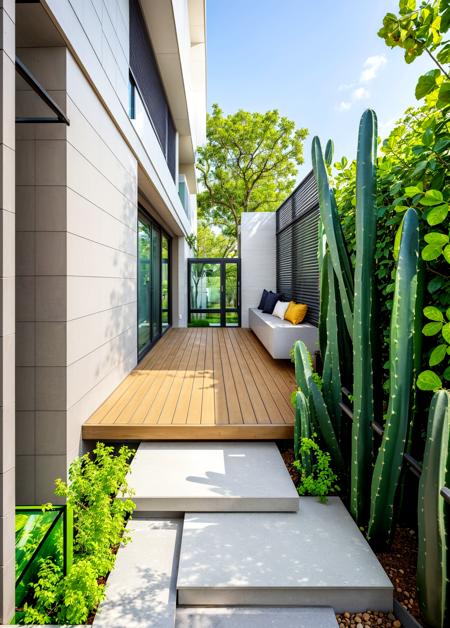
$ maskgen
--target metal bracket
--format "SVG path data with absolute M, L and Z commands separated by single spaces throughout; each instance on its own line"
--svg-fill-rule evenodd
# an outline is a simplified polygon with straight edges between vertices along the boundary
M 27 118 L 23 117 L 16 117 L 16 123 L 63 123 L 69 126 L 70 122 L 62 110 L 24 64 L 17 56 L 16 58 L 15 65 L 16 71 L 31 87 L 52 111 L 56 114 L 56 118 L 38 117 L 31 117 Z

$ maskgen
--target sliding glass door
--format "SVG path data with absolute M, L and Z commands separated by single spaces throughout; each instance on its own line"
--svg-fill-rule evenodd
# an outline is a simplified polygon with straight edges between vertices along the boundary
M 140 213 L 138 223 L 138 323 L 138 356 L 142 357 L 170 326 L 170 240 L 160 227 L 143 213 Z

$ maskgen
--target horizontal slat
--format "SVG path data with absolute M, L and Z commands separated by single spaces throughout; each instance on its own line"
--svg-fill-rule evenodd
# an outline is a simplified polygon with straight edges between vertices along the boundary
M 308 307 L 307 320 L 313 324 L 318 325 L 320 302 L 319 284 L 318 251 L 318 228 L 319 214 L 318 193 L 314 175 L 312 170 L 280 207 L 277 212 L 277 290 L 283 294 L 284 298 L 306 303 Z

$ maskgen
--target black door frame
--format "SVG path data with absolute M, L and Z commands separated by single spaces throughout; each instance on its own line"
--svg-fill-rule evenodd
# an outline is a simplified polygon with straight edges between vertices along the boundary
M 171 279 L 172 259 L 172 239 L 166 231 L 150 215 L 141 204 L 138 204 L 137 231 L 137 278 L 136 282 L 137 294 L 137 343 L 138 361 L 140 361 L 172 326 L 172 283 Z M 153 292 L 153 281 L 151 280 L 149 288 L 149 312 L 150 334 L 150 342 L 143 348 L 139 349 L 139 274 L 139 221 L 145 222 L 152 230 L 154 229 L 159 232 L 159 249 L 158 254 L 159 262 L 158 266 L 159 280 L 159 305 L 160 321 L 158 334 L 153 339 L 152 318 L 154 293 Z M 162 236 L 167 237 L 168 245 L 168 326 L 164 330 L 162 323 Z M 150 247 L 151 252 L 153 244 L 151 236 Z M 150 268 L 150 272 L 153 273 L 153 268 Z
M 241 327 L 241 258 L 188 258 L 188 326 L 191 322 L 191 315 L 196 313 L 205 314 L 209 313 L 214 314 L 220 314 L 220 327 L 226 327 L 226 314 L 236 312 L 238 315 L 238 327 Z M 220 309 L 191 308 L 191 267 L 193 263 L 216 264 L 220 264 Z M 237 308 L 226 308 L 226 264 L 236 264 L 237 272 Z

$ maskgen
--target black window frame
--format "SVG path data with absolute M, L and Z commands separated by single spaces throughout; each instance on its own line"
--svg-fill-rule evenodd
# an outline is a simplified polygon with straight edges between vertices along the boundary
M 137 345 L 138 363 L 172 327 L 172 237 L 150 214 L 139 202 L 138 204 L 137 229 L 136 245 L 137 255 L 136 293 L 137 299 L 136 319 L 137 323 Z M 159 332 L 155 338 L 151 337 L 150 343 L 139 351 L 139 296 L 138 292 L 139 288 L 139 221 L 145 222 L 152 230 L 154 229 L 159 232 L 159 311 Z M 163 234 L 168 240 L 168 326 L 163 330 L 162 317 L 162 238 Z M 150 320 L 150 327 L 152 324 L 152 318 L 153 294 L 151 291 L 151 296 L 149 300 Z

